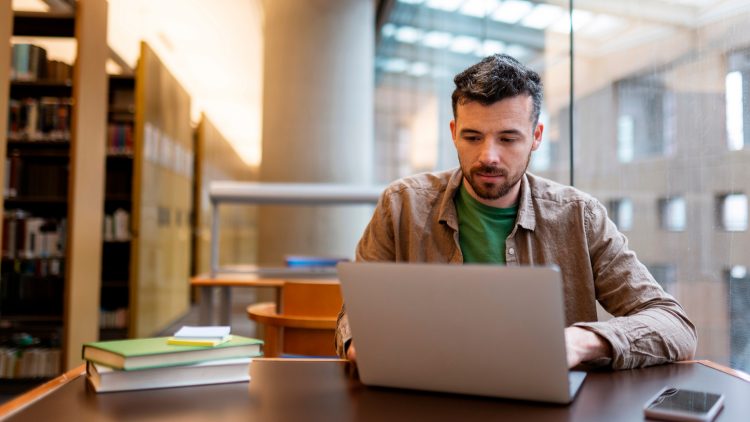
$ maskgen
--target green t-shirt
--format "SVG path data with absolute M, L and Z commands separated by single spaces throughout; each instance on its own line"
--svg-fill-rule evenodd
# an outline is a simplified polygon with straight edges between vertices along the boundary
M 457 211 L 459 224 L 459 242 L 465 263 L 505 263 L 505 247 L 506 239 L 513 229 L 517 214 L 518 207 L 502 208 L 493 207 L 483 204 L 470 195 L 463 183 L 454 199 Z

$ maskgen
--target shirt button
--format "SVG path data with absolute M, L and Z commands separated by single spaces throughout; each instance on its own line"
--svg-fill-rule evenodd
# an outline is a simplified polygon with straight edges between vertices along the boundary
M 514 248 L 509 248 L 508 252 L 510 256 L 511 255 L 514 255 L 515 251 Z

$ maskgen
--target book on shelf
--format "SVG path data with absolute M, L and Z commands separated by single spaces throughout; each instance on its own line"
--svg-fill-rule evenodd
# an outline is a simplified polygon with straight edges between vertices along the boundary
M 146 369 L 135 371 L 128 371 L 118 370 L 92 362 L 87 362 L 88 381 L 97 392 L 107 392 L 148 389 L 164 388 L 238 382 L 246 382 L 250 380 L 249 367 L 252 357 L 216 360 L 187 365 Z
M 7 379 L 16 379 L 39 378 L 51 377 L 59 375 L 61 358 L 60 349 L 56 348 L 32 347 L 25 348 L 9 347 L 0 347 L 0 377 Z
M 31 81 L 44 80 L 59 81 L 67 83 L 72 79 L 73 67 L 66 63 L 56 60 L 48 60 L 48 55 L 45 49 L 37 45 L 25 43 L 17 43 L 12 46 L 11 65 L 11 80 L 24 81 Z
M 46 78 L 47 74 L 47 53 L 44 48 L 31 44 L 22 43 L 12 45 L 11 68 L 11 80 L 32 81 Z
M 199 346 L 173 345 L 167 344 L 168 337 L 163 337 L 91 342 L 83 345 L 82 354 L 84 360 L 107 366 L 115 369 L 130 370 L 135 370 L 191 364 L 205 361 L 246 357 L 254 357 L 262 354 L 262 340 L 233 335 L 229 341 L 213 347 L 209 346 Z
M 18 259 L 59 258 L 64 256 L 65 236 L 65 219 L 58 219 L 34 217 L 27 212 L 15 209 L 6 211 L 3 216 L 2 254 L 3 258 Z
M 302 255 L 289 255 L 285 257 L 285 263 L 287 267 L 295 268 L 304 267 L 335 267 L 340 262 L 350 261 L 349 259 L 344 257 L 314 256 Z
M 8 134 L 8 141 L 68 141 L 70 137 L 72 109 L 72 99 L 64 97 L 43 97 L 37 98 L 12 99 L 9 101 Z
M 133 140 L 134 142 L 133 128 L 132 124 L 126 123 L 108 123 L 107 148 L 107 153 L 111 155 L 129 155 L 133 154 Z
M 108 214 L 104 216 L 103 225 L 103 241 L 126 241 L 131 239 L 130 232 L 130 213 L 123 209 L 119 208 L 112 214 Z
M 215 346 L 227 342 L 232 338 L 229 326 L 183 326 L 171 337 L 168 340 L 168 344 L 179 345 L 210 346 Z

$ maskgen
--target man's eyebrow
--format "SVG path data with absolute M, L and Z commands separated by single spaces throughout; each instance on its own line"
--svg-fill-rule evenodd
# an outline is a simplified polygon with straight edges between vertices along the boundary
M 505 129 L 495 133 L 498 134 L 509 135 L 523 135 L 523 132 L 517 129 Z M 483 134 L 480 130 L 469 128 L 464 128 L 459 131 L 459 135 L 478 134 Z

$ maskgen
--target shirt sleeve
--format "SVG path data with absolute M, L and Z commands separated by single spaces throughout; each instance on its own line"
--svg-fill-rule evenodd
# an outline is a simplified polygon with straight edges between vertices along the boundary
M 357 246 L 355 258 L 357 262 L 378 261 L 395 261 L 396 253 L 395 238 L 393 222 L 393 205 L 390 199 L 390 189 L 387 189 L 380 198 L 376 207 L 374 213 Z M 347 346 L 352 337 L 349 326 L 345 303 L 343 304 L 338 316 L 335 337 L 336 354 L 340 357 L 345 359 Z
M 611 343 L 613 352 L 611 364 L 614 369 L 634 368 L 681 360 L 691 359 L 694 355 L 697 341 L 695 328 L 678 302 L 661 288 L 643 264 L 639 262 L 634 252 L 628 248 L 627 239 L 607 217 L 606 210 L 602 204 L 595 200 L 587 204 L 585 216 L 586 232 L 594 278 L 597 301 L 616 318 L 604 322 L 578 323 L 573 325 L 595 332 Z

